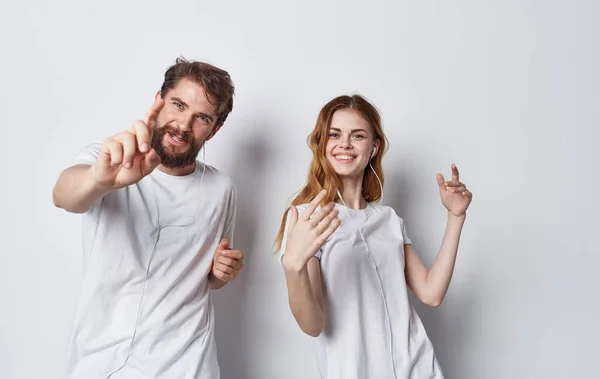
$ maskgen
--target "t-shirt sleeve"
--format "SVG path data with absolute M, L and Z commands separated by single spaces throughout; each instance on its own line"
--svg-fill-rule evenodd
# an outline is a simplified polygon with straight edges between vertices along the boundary
M 92 142 L 80 149 L 78 153 L 72 159 L 69 166 L 84 165 L 94 165 L 101 151 L 102 146 L 102 142 Z M 85 213 L 93 213 L 92 211 L 98 207 L 102 203 L 99 201 L 89 210 Z
M 279 253 L 280 263 L 283 256 L 284 252 L 285 254 L 285 249 L 286 247 L 289 228 L 292 212 L 291 208 L 290 208 L 287 213 L 282 240 L 281 247 Z
M 234 240 L 233 242 L 236 219 L 237 207 L 237 191 L 236 187 L 232 184 L 232 186 L 227 206 L 227 212 L 225 221 L 225 225 L 222 238 L 228 239 L 230 246 L 234 246 Z
M 404 241 L 404 244 L 411 244 L 412 246 L 412 242 L 408 234 L 405 222 L 403 221 L 405 220 L 400 219 L 401 223 L 402 236 Z
M 101 142 L 93 142 L 82 148 L 79 152 L 75 157 L 72 162 L 73 165 L 93 165 L 96 161 L 99 155 L 101 150 L 102 144 Z
M 279 256 L 280 264 L 284 254 L 287 242 L 288 233 L 292 214 L 292 212 L 291 207 L 287 214 L 282 241 L 282 243 Z M 298 213 L 298 217 L 300 217 L 305 208 L 301 206 L 297 206 Z M 322 252 L 320 248 L 315 254 L 314 256 L 320 259 L 322 254 Z M 319 207 L 316 211 L 318 211 Z

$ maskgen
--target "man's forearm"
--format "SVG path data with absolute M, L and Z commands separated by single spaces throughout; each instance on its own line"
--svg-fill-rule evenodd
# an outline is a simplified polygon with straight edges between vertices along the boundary
M 85 213 L 90 209 L 104 196 L 111 191 L 108 189 L 99 188 L 92 176 L 91 166 L 87 165 L 77 165 L 64 170 L 59 177 L 53 191 L 53 201 L 56 206 L 72 213 Z

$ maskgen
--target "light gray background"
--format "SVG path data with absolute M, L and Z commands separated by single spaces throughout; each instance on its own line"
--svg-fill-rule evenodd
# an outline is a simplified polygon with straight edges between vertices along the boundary
M 304 182 L 310 156 L 305 140 L 321 106 L 338 94 L 360 92 L 380 108 L 391 147 L 384 161 L 386 172 L 385 199 L 403 218 L 424 262 L 432 263 L 444 231 L 445 213 L 438 196 L 435 175 L 455 161 L 474 196 L 462 240 L 453 281 L 445 302 L 436 310 L 417 305 L 448 379 L 592 378 L 597 372 L 600 308 L 598 304 L 599 225 L 598 181 L 600 100 L 598 1 L 317 1 L 288 2 L 278 1 L 120 1 L 87 2 L 71 0 L 16 2 L 3 0 L 0 10 L 2 157 L 0 275 L 0 378 L 62 378 L 63 355 L 81 280 L 80 218 L 52 207 L 51 191 L 58 175 L 83 145 L 125 129 L 150 106 L 165 69 L 180 55 L 217 64 L 231 72 L 238 90 L 234 110 L 224 128 L 207 147 L 207 162 L 232 176 L 239 188 L 239 208 L 235 246 L 246 251 L 246 269 L 237 281 L 219 292 L 216 299 L 218 346 L 224 379 L 317 378 L 311 339 L 299 331 L 288 308 L 284 278 L 271 248 L 285 205 Z

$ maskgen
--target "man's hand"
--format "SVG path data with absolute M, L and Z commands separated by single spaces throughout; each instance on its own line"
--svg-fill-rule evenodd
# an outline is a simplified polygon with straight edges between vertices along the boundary
M 209 280 L 212 289 L 217 289 L 222 287 L 230 281 L 234 280 L 237 276 L 239 272 L 243 267 L 243 262 L 244 254 L 239 250 L 230 249 L 228 239 L 223 239 L 217 248 L 213 259 L 213 263 L 210 275 L 209 276 Z
M 92 165 L 82 164 L 67 168 L 61 173 L 53 190 L 53 203 L 58 207 L 74 213 L 84 213 L 90 210 L 104 196 L 113 190 L 121 188 L 138 182 L 144 177 L 152 172 L 160 163 L 160 159 L 155 150 L 151 148 L 152 134 L 157 122 L 158 116 L 164 105 L 164 100 L 158 98 L 142 120 L 135 122 L 128 130 L 108 138 L 103 143 L 96 162 Z
M 164 105 L 164 100 L 158 98 L 142 120 L 136 121 L 129 130 L 103 140 L 102 148 L 96 164 L 92 166 L 94 180 L 99 188 L 106 188 L 111 190 L 121 188 L 138 182 L 144 177 L 152 172 L 160 163 L 160 159 L 155 151 L 150 146 L 153 131 L 160 111 Z

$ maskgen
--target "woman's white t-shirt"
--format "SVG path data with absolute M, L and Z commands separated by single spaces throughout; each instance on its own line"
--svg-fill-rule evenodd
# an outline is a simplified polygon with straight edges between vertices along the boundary
M 336 203 L 341 224 L 316 254 L 320 261 L 326 323 L 324 331 L 315 340 L 316 356 L 322 379 L 443 379 L 443 375 L 429 338 L 419 317 L 409 300 L 404 271 L 405 266 L 404 245 L 412 243 L 407 233 L 404 222 L 391 207 L 369 203 L 365 209 L 355 210 Z M 289 219 L 288 215 L 282 248 L 284 254 Z M 308 203 L 297 207 L 300 215 L 307 208 Z

